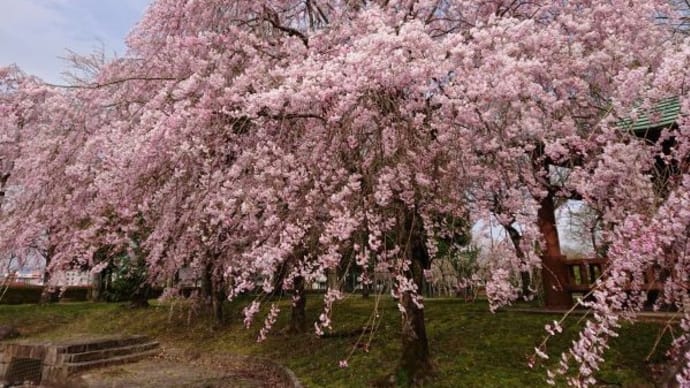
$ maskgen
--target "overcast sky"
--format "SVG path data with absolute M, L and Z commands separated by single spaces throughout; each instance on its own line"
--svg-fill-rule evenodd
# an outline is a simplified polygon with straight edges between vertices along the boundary
M 59 57 L 64 56 L 67 48 L 82 54 L 92 52 L 103 47 L 108 56 L 121 55 L 125 52 L 124 40 L 128 32 L 142 16 L 151 0 L 0 0 L 0 66 L 16 63 L 27 73 L 37 75 L 46 81 L 56 83 L 62 80 L 60 73 L 68 67 Z
M 569 200 L 559 207 L 556 212 L 557 224 L 560 246 L 563 254 L 575 257 L 594 257 L 594 248 L 587 232 L 582 230 L 582 220 L 578 218 L 583 217 L 585 209 L 581 201 Z M 476 222 L 472 229 L 473 243 L 482 248 L 489 248 L 496 242 L 502 240 L 508 241 L 508 237 L 504 229 L 498 223 L 487 220 Z M 521 225 L 516 225 L 519 230 Z

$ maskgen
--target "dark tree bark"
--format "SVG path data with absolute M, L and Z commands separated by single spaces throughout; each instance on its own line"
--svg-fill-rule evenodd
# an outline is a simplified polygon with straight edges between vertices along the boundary
M 538 226 L 546 245 L 542 249 L 542 274 L 545 302 L 545 307 L 554 309 L 565 308 L 570 308 L 573 304 L 573 300 L 571 294 L 567 291 L 568 277 L 567 267 L 564 263 L 564 258 L 561 253 L 558 232 L 556 226 L 554 196 L 554 192 L 550 191 L 540 202 L 540 206 L 538 210 Z
M 133 308 L 145 308 L 150 306 L 148 300 L 150 296 L 151 290 L 150 286 L 147 284 L 142 284 L 136 289 L 132 295 L 129 304 L 128 302 L 128 307 Z
M 103 270 L 101 272 L 94 274 L 92 287 L 91 292 L 88 299 L 92 302 L 96 302 L 100 300 L 102 295 L 103 289 Z
M 204 269 L 201 280 L 201 290 L 203 303 L 210 309 L 213 319 L 215 325 L 220 326 L 224 324 L 225 320 L 223 308 L 226 296 L 225 294 L 222 280 L 214 276 L 212 264 L 208 263 Z
M 432 372 L 432 368 L 425 324 L 424 309 L 419 307 L 414 303 L 412 294 L 408 291 L 402 294 L 401 303 L 405 310 L 402 319 L 401 339 L 402 343 L 402 355 L 399 366 L 398 376 L 402 375 L 406 378 L 398 383 L 407 384 L 414 384 L 420 382 Z M 423 286 L 423 270 L 430 268 L 430 260 L 427 250 L 421 220 L 413 211 L 405 210 L 403 233 L 399 236 L 401 245 L 404 249 L 405 255 L 411 264 L 408 274 L 417 286 L 420 294 Z
M 516 228 L 511 225 L 502 225 L 508 234 L 514 247 L 517 257 L 523 262 L 525 258 L 525 254 L 520 245 L 522 237 Z M 530 288 L 531 280 L 530 273 L 526 271 L 520 271 L 521 281 L 521 288 L 522 296 L 526 298 L 531 296 L 532 292 Z
M 209 302 L 212 295 L 212 276 L 211 267 L 208 263 L 204 268 L 201 278 L 201 284 L 200 288 L 201 296 L 205 304 Z
M 102 270 L 94 275 L 94 277 L 92 286 L 91 301 L 104 301 L 106 293 L 110 287 L 111 277 L 112 279 L 113 264 L 112 260 L 109 256 L 109 251 L 108 247 L 104 247 L 95 251 L 93 258 L 93 263 L 103 263 L 107 261 L 108 263 Z
M 147 271 L 143 253 L 138 250 L 136 250 L 129 264 L 134 267 L 129 269 L 133 271 L 135 288 L 130 298 L 129 307 L 132 308 L 144 308 L 149 307 L 148 299 L 150 298 L 152 290 L 148 280 L 148 271 Z
M 300 276 L 296 276 L 293 280 L 293 302 L 291 308 L 290 320 L 288 324 L 287 332 L 290 334 L 304 333 L 308 328 L 305 308 L 307 300 L 305 291 L 306 283 L 304 277 Z M 299 262 L 303 260 L 306 254 L 305 248 L 299 247 L 291 256 L 280 273 L 280 286 L 282 289 L 282 283 L 289 273 L 291 269 L 295 268 Z
M 225 284 L 222 279 L 222 278 L 219 274 L 218 277 L 213 277 L 212 287 L 213 291 L 212 305 L 214 321 L 217 326 L 221 326 L 225 324 L 224 304 L 226 299 Z
M 294 298 L 291 310 L 291 315 L 288 329 L 288 333 L 304 333 L 307 329 L 307 321 L 305 309 L 306 305 L 305 282 L 304 278 L 301 276 L 297 276 L 294 281 Z
M 53 254 L 54 248 L 51 246 L 49 246 L 46 251 L 44 256 L 45 258 L 45 266 L 43 272 L 43 287 L 39 301 L 39 304 L 43 304 L 52 303 L 57 301 L 57 290 L 53 289 L 49 284 L 51 275 L 49 270 L 49 266 L 51 262 Z
M 544 241 L 544 245 L 541 249 L 542 269 L 542 280 L 545 302 L 545 307 L 553 309 L 570 308 L 573 304 L 572 296 L 566 289 L 568 282 L 568 269 L 564 262 L 565 258 L 562 254 L 560 248 L 560 242 L 556 225 L 555 210 L 555 193 L 562 188 L 552 184 L 549 177 L 550 166 L 555 165 L 545 154 L 545 147 L 543 143 L 539 143 L 531 156 L 533 169 L 538 179 L 542 180 L 542 187 L 547 190 L 547 195 L 540 199 L 537 220 L 538 227 Z
M 367 283 L 368 284 L 362 284 L 362 297 L 365 298 L 369 298 L 371 291 L 372 285 Z
M 531 285 L 531 277 L 529 272 L 527 271 L 522 271 L 520 272 L 521 282 L 521 294 L 524 298 L 529 300 L 532 295 L 532 291 L 530 287 Z
M 100 301 L 106 301 L 105 294 L 111 289 L 112 283 L 112 278 L 113 268 L 111 263 L 99 274 L 98 281 L 99 281 L 97 285 L 98 289 L 97 300 Z
M 5 194 L 5 187 L 8 180 L 10 176 L 10 173 L 4 173 L 0 172 L 0 210 L 2 207 L 3 201 Z M 3 160 L 0 159 L 0 167 L 2 166 Z
M 287 328 L 285 330 L 286 333 L 291 334 L 304 333 L 307 329 L 306 313 L 305 310 L 306 305 L 305 282 L 303 276 L 297 276 L 293 281 L 293 302 L 291 306 L 291 313 Z M 283 284 L 289 274 L 291 269 L 302 259 L 305 253 L 301 249 L 297 249 L 288 260 L 281 264 L 273 283 L 273 295 L 284 293 Z

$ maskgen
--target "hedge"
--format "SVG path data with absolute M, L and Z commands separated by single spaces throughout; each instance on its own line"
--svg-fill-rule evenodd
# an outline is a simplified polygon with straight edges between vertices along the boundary
M 13 285 L 6 288 L 1 286 L 0 291 L 0 304 L 32 304 L 39 303 L 41 295 L 44 287 L 36 285 Z M 82 301 L 87 301 L 91 293 L 91 287 L 70 287 L 60 294 L 60 289 L 51 295 L 51 302 Z

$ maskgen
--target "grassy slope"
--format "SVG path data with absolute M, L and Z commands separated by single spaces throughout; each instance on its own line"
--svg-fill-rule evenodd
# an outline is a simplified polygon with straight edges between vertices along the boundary
M 189 354 L 210 352 L 221 357 L 223 353 L 237 353 L 268 358 L 284 364 L 293 370 L 306 386 L 367 386 L 395 368 L 399 351 L 399 313 L 393 301 L 386 298 L 381 300 L 381 322 L 368 353 L 359 348 L 349 360 L 350 368 L 337 368 L 338 361 L 346 357 L 359 337 L 353 333 L 363 326 L 371 314 L 374 300 L 354 296 L 336 306 L 334 314 L 334 335 L 318 339 L 311 333 L 289 336 L 281 333 L 290 309 L 285 301 L 278 302 L 284 310 L 273 334 L 264 343 L 256 343 L 257 324 L 248 330 L 242 329 L 241 308 L 246 303 L 237 302 L 226 306 L 232 322 L 220 329 L 214 329 L 207 318 L 183 304 L 154 306 L 144 310 L 129 310 L 119 305 L 78 303 L 43 306 L 26 305 L 14 306 L 0 306 L 0 324 L 14 324 L 28 336 L 53 339 L 77 334 L 141 333 L 151 335 L 166 343 L 188 350 Z M 427 327 L 437 375 L 429 386 L 446 387 L 474 387 L 545 386 L 543 366 L 532 370 L 526 368 L 526 358 L 542 337 L 544 324 L 559 317 L 555 316 L 509 312 L 489 313 L 486 303 L 467 304 L 457 299 L 439 299 L 426 301 Z M 599 377 L 607 383 L 622 386 L 650 386 L 647 368 L 643 360 L 651 348 L 660 327 L 654 324 L 638 324 L 625 328 L 620 338 L 615 340 L 607 356 L 607 363 Z M 576 322 L 572 320 L 565 334 L 549 345 L 551 355 L 563 349 L 574 338 Z M 320 304 L 317 296 L 310 296 L 308 315 L 316 318 Z

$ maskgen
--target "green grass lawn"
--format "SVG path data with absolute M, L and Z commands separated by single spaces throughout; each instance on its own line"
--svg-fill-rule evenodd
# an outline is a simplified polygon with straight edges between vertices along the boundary
M 167 344 L 194 352 L 211 353 L 219 357 L 226 353 L 250 355 L 271 359 L 292 369 L 305 386 L 359 387 L 371 385 L 393 371 L 398 360 L 400 346 L 399 335 L 400 317 L 394 302 L 389 298 L 381 298 L 379 311 L 380 322 L 367 353 L 357 344 L 360 330 L 372 314 L 375 298 L 364 299 L 359 296 L 352 296 L 334 306 L 334 331 L 325 338 L 317 338 L 312 331 L 299 335 L 286 335 L 283 331 L 290 313 L 287 300 L 278 301 L 283 311 L 275 329 L 265 342 L 257 343 L 256 338 L 262 319 L 256 321 L 251 329 L 243 329 L 241 311 L 247 300 L 230 303 L 225 307 L 229 322 L 221 328 L 214 327 L 209 318 L 183 303 L 171 304 L 155 304 L 147 309 L 132 310 L 118 304 L 78 303 L 44 305 L 0 305 L 0 324 L 16 325 L 24 335 L 35 338 L 53 339 L 81 334 L 97 334 L 134 333 L 150 335 Z M 425 304 L 428 334 L 436 372 L 427 386 L 442 387 L 499 387 L 546 386 L 544 366 L 528 369 L 527 358 L 543 337 L 545 324 L 559 316 L 513 312 L 489 313 L 486 302 L 466 303 L 459 299 L 428 299 Z M 648 367 L 644 360 L 654 343 L 661 326 L 648 322 L 625 327 L 620 337 L 614 340 L 606 357 L 607 362 L 599 377 L 603 383 L 613 386 L 653 386 Z M 565 333 L 550 343 L 549 350 L 553 360 L 575 337 L 578 323 L 576 317 L 569 320 Z M 320 312 L 321 301 L 319 296 L 309 295 L 307 315 L 315 319 Z M 346 358 L 354 347 L 347 369 L 338 368 L 338 361 Z M 658 350 L 651 361 L 658 362 L 664 358 Z M 661 348 L 671 340 L 665 336 Z

